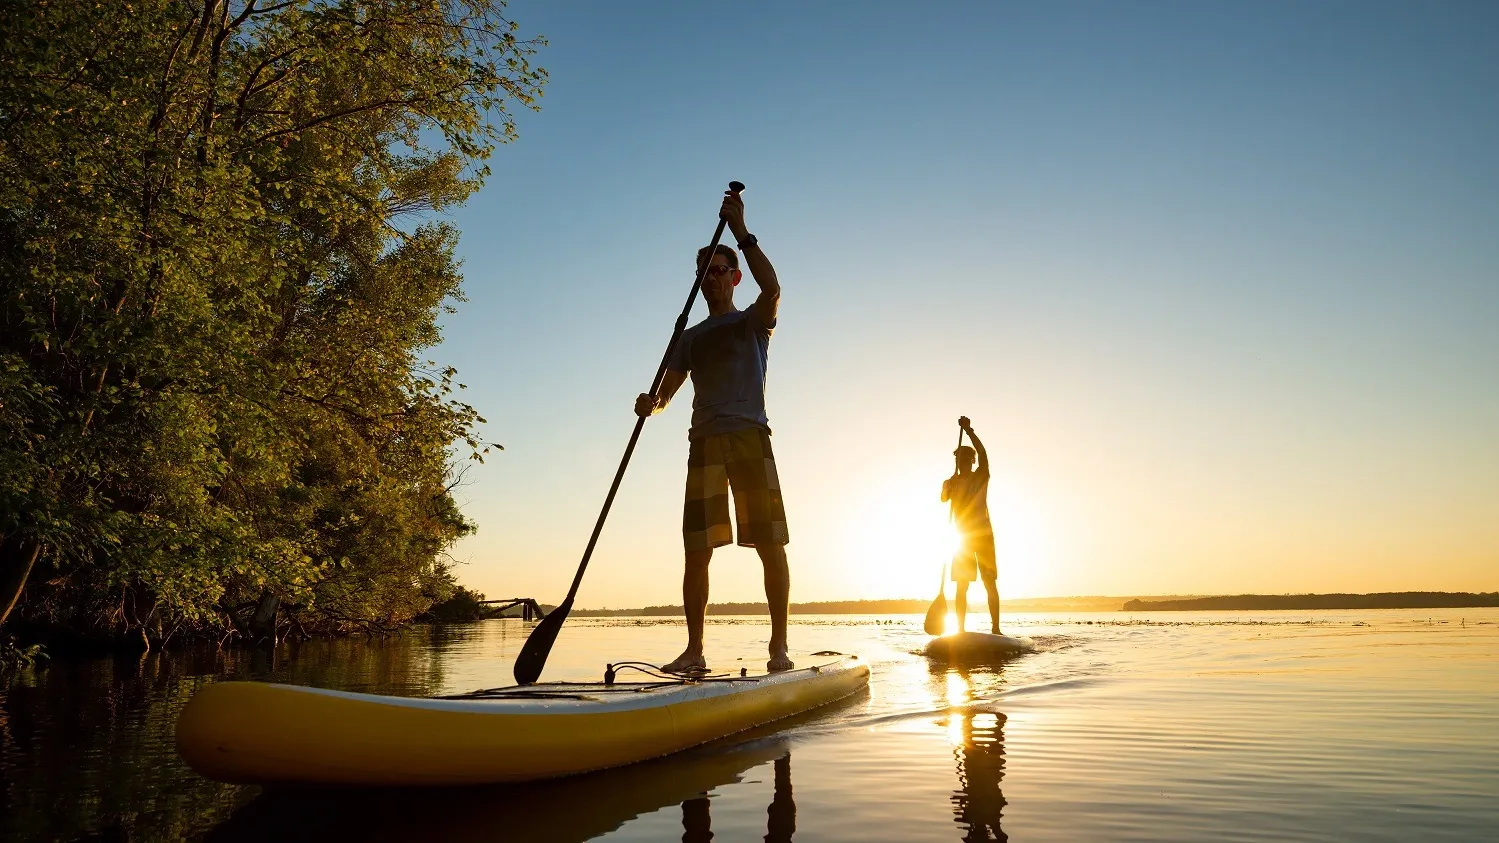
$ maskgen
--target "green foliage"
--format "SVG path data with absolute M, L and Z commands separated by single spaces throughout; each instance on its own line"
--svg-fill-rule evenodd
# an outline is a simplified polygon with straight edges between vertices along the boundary
M 0 672 L 13 669 L 33 667 L 39 662 L 49 657 L 43 647 L 37 644 L 25 645 L 18 644 L 11 636 L 0 635 Z
M 450 496 L 462 459 L 483 459 L 477 411 L 454 397 L 455 373 L 421 357 L 440 339 L 436 319 L 461 297 L 453 228 L 430 215 L 464 201 L 490 172 L 484 164 L 493 146 L 515 136 L 512 108 L 535 108 L 546 74 L 528 63 L 541 41 L 521 41 L 498 0 L 311 0 L 292 2 L 145 0 L 128 4 L 21 3 L 0 10 L 0 537 L 0 584 L 28 548 L 43 548 L 20 609 L 26 616 L 162 641 L 180 630 L 222 634 L 239 628 L 266 595 L 278 598 L 302 631 L 380 628 L 405 621 L 453 592 L 443 551 L 472 528 Z

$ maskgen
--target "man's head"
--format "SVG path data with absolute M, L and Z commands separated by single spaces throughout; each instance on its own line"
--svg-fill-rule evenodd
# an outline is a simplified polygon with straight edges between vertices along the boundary
M 698 271 L 702 270 L 704 262 L 708 262 L 708 271 L 703 281 L 702 292 L 705 300 L 711 308 L 717 305 L 732 305 L 734 287 L 738 284 L 742 276 L 738 268 L 738 257 L 733 248 L 719 243 L 711 252 L 705 247 L 699 250 L 697 256 Z
M 954 452 L 956 470 L 962 473 L 966 473 L 972 470 L 976 456 L 975 450 L 967 445 L 960 445 Z

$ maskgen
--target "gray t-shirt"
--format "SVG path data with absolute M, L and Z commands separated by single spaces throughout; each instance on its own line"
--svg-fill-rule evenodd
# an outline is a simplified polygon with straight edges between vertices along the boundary
M 689 432 L 689 440 L 756 427 L 769 430 L 764 400 L 769 340 L 774 328 L 774 319 L 769 325 L 763 322 L 752 305 L 747 309 L 710 317 L 684 331 L 672 353 L 667 369 L 690 373 L 694 391 L 692 423 Z

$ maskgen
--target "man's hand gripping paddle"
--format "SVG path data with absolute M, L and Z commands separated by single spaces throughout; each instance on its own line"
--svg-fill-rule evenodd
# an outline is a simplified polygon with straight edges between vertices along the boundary
M 539 678 L 561 627 L 569 615 L 583 576 L 647 417 L 638 415 L 632 434 L 565 600 L 537 624 L 523 646 L 515 664 L 513 674 L 517 683 L 524 685 L 532 684 Z M 694 284 L 679 318 L 648 393 L 656 394 L 664 378 L 670 357 L 686 326 L 692 307 L 704 281 L 712 253 L 719 243 L 727 222 L 720 218 L 707 251 L 709 258 L 699 266 Z M 729 192 L 737 194 L 746 189 L 743 183 L 734 181 L 729 183 Z
M 938 595 L 929 608 L 925 618 L 924 629 L 927 634 L 939 637 L 945 630 L 945 617 L 947 610 L 945 595 L 946 569 L 947 563 L 944 559 L 942 570 Z M 958 446 L 962 445 L 964 432 L 960 426 L 958 440 Z

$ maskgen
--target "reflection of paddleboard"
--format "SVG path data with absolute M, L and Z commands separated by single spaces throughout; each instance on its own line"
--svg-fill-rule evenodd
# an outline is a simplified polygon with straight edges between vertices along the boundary
M 1028 638 L 975 632 L 963 632 L 936 638 L 929 642 L 923 653 L 928 657 L 950 661 L 979 661 L 987 659 L 1000 659 L 1035 652 L 1034 642 Z
M 613 831 L 636 817 L 676 805 L 739 780 L 748 772 L 788 754 L 789 742 L 775 736 L 727 748 L 705 747 L 631 766 L 550 781 L 468 788 L 271 788 L 207 834 L 207 843 L 264 843 L 268 840 L 285 841 L 371 840 L 408 841 L 491 839 L 580 843 Z
M 200 690 L 178 717 L 177 748 L 189 765 L 209 778 L 236 783 L 321 783 L 375 785 L 446 785 L 533 781 L 618 766 L 672 753 L 831 703 L 865 688 L 870 670 L 858 657 L 843 657 L 815 667 L 758 676 L 681 681 L 594 683 L 547 683 L 498 689 L 450 698 L 398 698 L 256 682 L 221 682 Z

